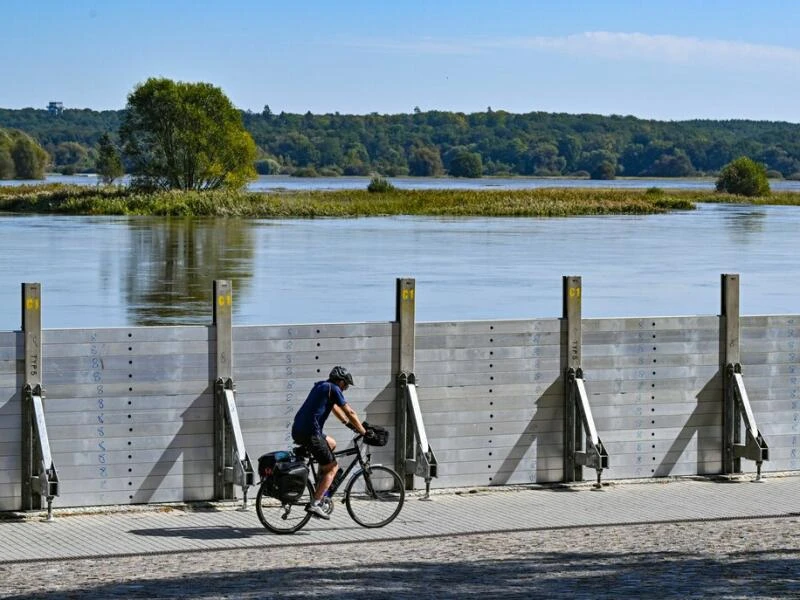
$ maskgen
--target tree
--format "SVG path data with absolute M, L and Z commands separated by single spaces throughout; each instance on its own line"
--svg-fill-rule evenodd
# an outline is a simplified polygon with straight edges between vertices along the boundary
M 459 151 L 453 158 L 450 163 L 450 167 L 449 171 L 452 176 L 457 177 L 478 178 L 482 176 L 482 162 L 480 154 L 473 152 L 463 151 Z
M 13 179 L 15 175 L 15 169 L 13 160 L 11 156 L 9 148 L 0 146 L 0 180 L 5 179 Z
M 615 179 L 616 173 L 616 165 L 610 161 L 603 161 L 592 170 L 589 177 L 594 180 L 611 180 Z
M 15 167 L 13 159 L 11 155 L 11 150 L 13 143 L 9 134 L 0 128 L 0 180 L 7 179 L 13 179 L 15 176 Z
M 256 177 L 255 167 L 256 147 L 251 136 L 243 127 L 241 114 L 219 88 L 206 83 L 188 83 L 150 77 L 144 84 L 138 84 L 128 98 L 126 111 L 120 131 L 124 154 L 130 161 L 134 184 L 148 188 L 196 190 L 216 189 L 222 187 L 237 189 Z
M 15 179 L 44 179 L 45 175 L 45 169 L 49 161 L 49 156 L 45 150 L 26 134 L 20 131 L 11 131 L 10 136 L 12 141 L 12 145 L 10 149 L 10 155 L 14 165 Z
M 531 147 L 525 152 L 524 159 L 525 169 L 524 174 L 531 174 L 539 176 L 559 175 L 566 166 L 566 161 L 563 157 L 559 155 L 558 148 L 554 143 L 540 142 Z
M 578 165 L 579 169 L 584 170 L 590 173 L 593 179 L 613 179 L 616 175 L 618 159 L 616 154 L 612 151 L 603 149 L 604 150 L 594 150 L 582 153 Z
M 99 143 L 98 158 L 96 162 L 96 170 L 103 183 L 108 184 L 112 184 L 114 180 L 122 176 L 124 173 L 120 155 L 107 132 L 101 136 Z
M 317 162 L 319 158 L 319 152 L 313 143 L 309 140 L 307 136 L 298 132 L 292 131 L 288 135 L 281 139 L 277 146 L 278 153 L 282 156 L 287 156 L 291 158 L 293 164 L 301 167 L 314 166 Z
M 563 156 L 566 162 L 565 169 L 572 172 L 574 170 L 581 153 L 582 145 L 580 138 L 574 135 L 568 135 L 559 140 L 558 147 L 558 151 L 561 156 Z
M 354 143 L 347 146 L 343 161 L 343 170 L 345 175 L 354 176 L 364 176 L 370 173 L 370 158 L 366 148 L 360 143 Z
M 650 167 L 645 174 L 657 177 L 685 177 L 694 174 L 694 168 L 687 154 L 682 150 L 676 150 L 674 154 L 662 154 Z
M 319 158 L 321 166 L 333 166 L 341 164 L 343 154 L 341 141 L 335 137 L 328 137 L 317 143 L 319 150 Z
M 410 152 L 408 163 L 410 175 L 431 177 L 440 176 L 444 171 L 440 154 L 437 148 L 428 146 L 424 147 L 420 146 L 415 146 Z
M 716 191 L 746 196 L 765 196 L 770 194 L 770 188 L 766 174 L 765 166 L 743 156 L 727 164 L 722 170 L 716 184 Z
M 80 143 L 72 142 L 61 142 L 51 152 L 55 170 L 65 174 L 72 174 L 79 172 L 90 170 L 93 162 L 89 159 L 89 150 Z

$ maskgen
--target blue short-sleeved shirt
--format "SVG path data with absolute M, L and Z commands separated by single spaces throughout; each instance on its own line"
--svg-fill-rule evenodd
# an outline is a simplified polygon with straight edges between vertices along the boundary
M 346 406 L 346 401 L 339 386 L 329 381 L 322 381 L 315 383 L 307 398 L 295 416 L 292 431 L 292 437 L 308 437 L 314 435 L 322 435 L 323 426 L 331 411 L 334 403 L 341 407 Z

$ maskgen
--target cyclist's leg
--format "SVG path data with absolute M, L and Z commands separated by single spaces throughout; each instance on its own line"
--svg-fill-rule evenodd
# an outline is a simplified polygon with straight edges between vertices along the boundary
M 307 443 L 312 455 L 319 465 L 319 476 L 315 493 L 315 501 L 321 501 L 325 493 L 332 483 L 338 466 L 331 447 L 331 441 L 335 448 L 335 441 L 328 436 L 312 436 Z

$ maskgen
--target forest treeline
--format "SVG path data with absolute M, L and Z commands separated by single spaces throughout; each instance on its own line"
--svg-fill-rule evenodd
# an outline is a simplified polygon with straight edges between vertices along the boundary
M 770 177 L 800 179 L 800 125 L 786 122 L 726 120 L 655 121 L 626 116 L 579 115 L 541 112 L 518 114 L 490 110 L 471 114 L 415 110 L 408 114 L 382 115 L 375 113 L 366 115 L 273 113 L 266 105 L 261 113 L 242 112 L 243 125 L 256 143 L 258 154 L 256 169 L 263 174 L 285 173 L 302 176 L 333 175 L 435 176 L 442 175 L 477 177 L 484 175 L 587 176 L 602 179 L 620 176 L 679 177 L 716 174 L 736 157 L 746 156 L 765 165 Z M 46 150 L 53 170 L 66 173 L 95 170 L 100 139 L 106 133 L 116 142 L 124 111 L 63 110 L 57 113 L 31 108 L 18 110 L 0 109 L 0 128 L 23 131 Z

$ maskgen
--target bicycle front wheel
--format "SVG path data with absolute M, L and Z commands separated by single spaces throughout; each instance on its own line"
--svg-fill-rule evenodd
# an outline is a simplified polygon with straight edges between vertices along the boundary
M 290 503 L 283 503 L 278 499 L 267 494 L 266 485 L 262 484 L 257 494 L 255 504 L 258 517 L 262 524 L 269 530 L 277 534 L 291 534 L 304 527 L 311 517 L 310 513 L 306 512 L 305 508 L 313 496 L 313 488 L 310 480 L 304 493 L 297 501 Z
M 403 506 L 405 492 L 403 482 L 398 474 L 393 470 L 384 466 L 373 466 L 357 474 L 349 481 L 345 493 L 345 501 L 347 510 L 353 520 L 361 526 L 372 528 L 383 527 L 396 518 Z

